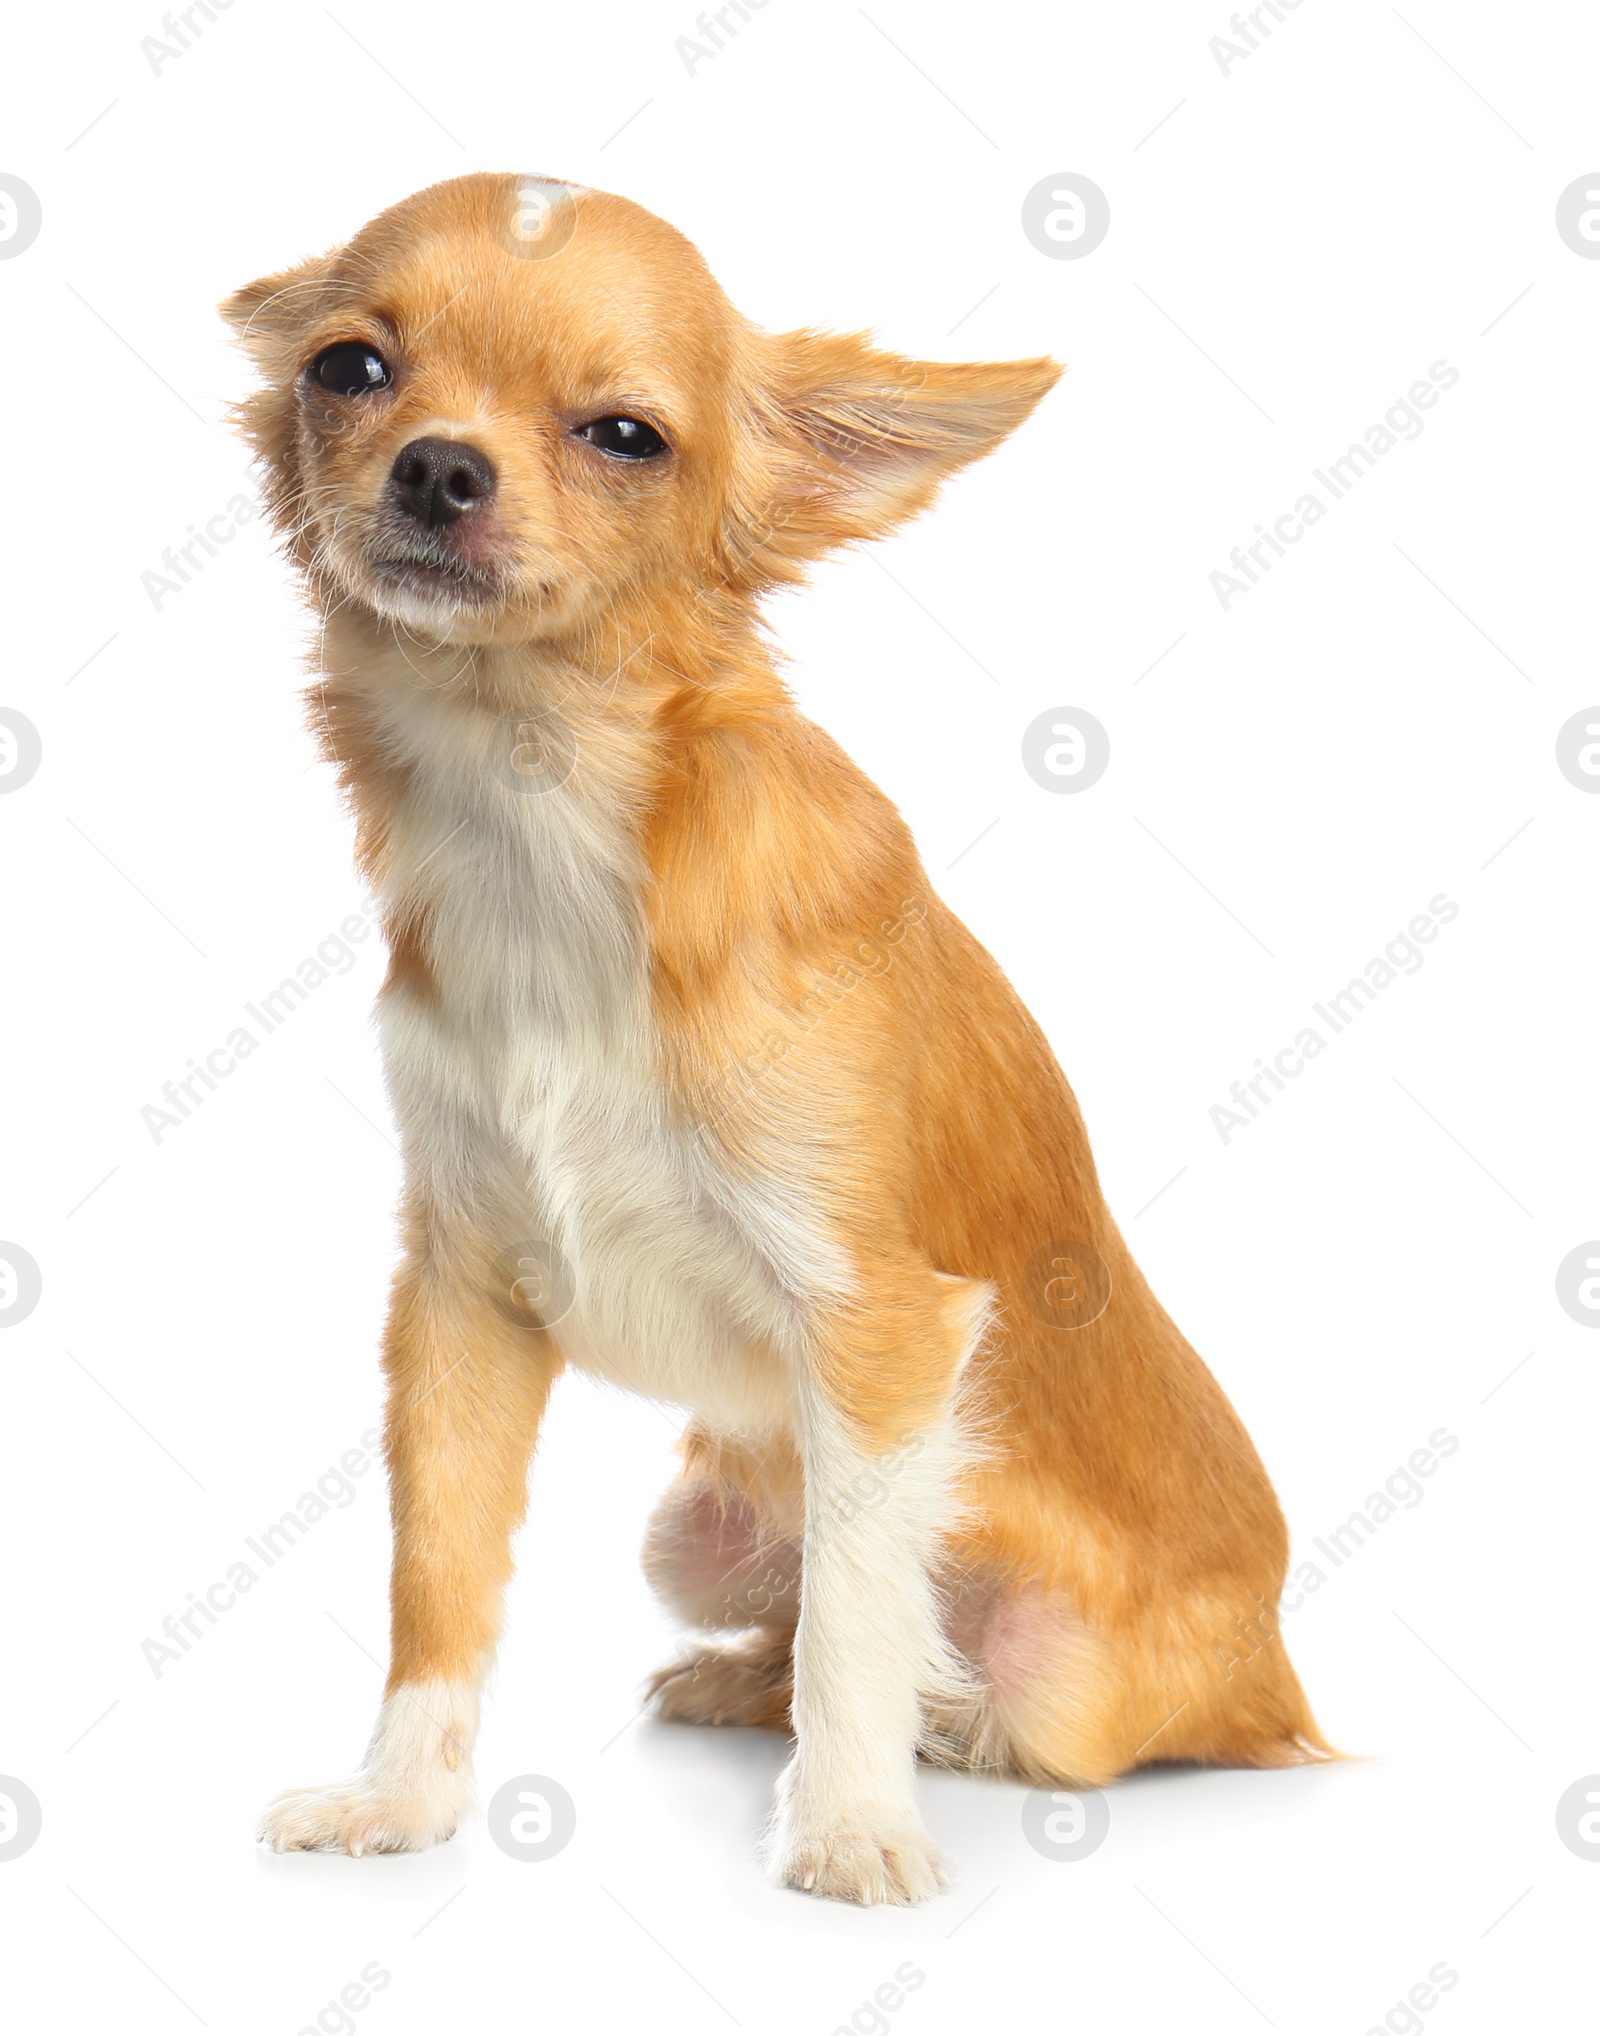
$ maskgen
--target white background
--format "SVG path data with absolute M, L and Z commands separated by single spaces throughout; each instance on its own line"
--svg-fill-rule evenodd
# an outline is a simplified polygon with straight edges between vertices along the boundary
M 1556 730 L 1600 697 L 1593 645 L 1596 265 L 1557 237 L 1556 197 L 1596 163 L 1594 10 L 1307 0 L 1225 77 L 1210 49 L 1222 6 L 924 8 L 773 0 L 690 76 L 684 7 L 237 2 L 156 74 L 151 4 L 28 8 L 9 24 L 0 167 L 38 191 L 44 231 L 0 272 L 6 645 L 2 699 L 41 730 L 41 771 L 0 805 L 10 972 L 1 1232 L 42 1265 L 43 1302 L 0 1339 L 5 1662 L 0 1765 L 41 1799 L 42 1837 L 0 1870 L 6 2018 L 23 2028 L 299 2032 L 374 1960 L 391 1978 L 351 2021 L 363 2036 L 447 2028 L 876 2031 L 862 2004 L 908 1959 L 924 1978 L 884 2020 L 895 2035 L 1019 2027 L 1362 2035 L 1443 1960 L 1460 1978 L 1419 2021 L 1431 2035 L 1571 2025 L 1600 1876 L 1557 1837 L 1557 1797 L 1599 1767 L 1591 1561 L 1598 1338 L 1556 1305 L 1556 1264 L 1594 1234 L 1594 838 L 1600 807 L 1556 771 Z M 140 577 L 249 481 L 223 410 L 249 381 L 211 309 L 235 285 L 333 243 L 409 190 L 475 168 L 547 171 L 625 192 L 683 228 L 757 321 L 861 328 L 935 358 L 1058 355 L 1071 372 L 1021 434 L 901 538 L 831 564 L 774 612 L 800 698 L 906 811 L 938 888 L 992 949 L 1044 1023 L 1084 1104 L 1110 1199 L 1155 1285 L 1243 1413 L 1281 1490 L 1300 1560 L 1441 1425 L 1460 1447 L 1285 1628 L 1324 1729 L 1363 1760 L 1324 1772 L 1147 1774 L 1114 1789 L 1109 1840 L 1079 1865 L 1044 1860 L 1022 1838 L 1022 1787 L 932 1774 L 925 1795 L 957 1884 L 922 1910 L 858 1912 L 766 1889 L 752 1857 L 782 1742 L 637 1721 L 637 1686 L 675 1644 L 636 1567 L 642 1521 L 672 1465 L 666 1413 L 563 1380 L 541 1450 L 478 1777 L 555 1776 L 579 1806 L 575 1841 L 545 1865 L 507 1859 L 476 1823 L 429 1856 L 358 1861 L 253 1850 L 254 1817 L 271 1793 L 352 1768 L 373 1719 L 384 1656 L 387 1518 L 379 1470 L 158 1679 L 140 1649 L 373 1425 L 397 1168 L 368 1010 L 383 967 L 376 939 L 159 1144 L 140 1114 L 359 904 L 346 821 L 301 720 L 305 614 L 260 522 L 156 608 Z M 1224 1145 L 1207 1113 L 1441 891 L 1460 916 L 1270 1109 Z M 1262 583 L 1224 612 L 1207 579 L 1440 359 L 1460 382 Z M 1041 791 L 1020 766 L 1022 729 L 1059 705 L 1092 711 L 1112 739 L 1106 777 L 1077 797 Z M 1024 194 L 1067 169 L 1108 193 L 1112 230 L 1089 258 L 1047 260 L 1020 230 Z

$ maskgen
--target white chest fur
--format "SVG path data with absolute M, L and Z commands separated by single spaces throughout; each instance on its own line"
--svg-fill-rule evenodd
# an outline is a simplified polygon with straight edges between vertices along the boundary
M 663 1084 L 641 897 L 645 875 L 617 788 L 580 752 L 574 769 L 526 775 L 508 766 L 509 725 L 451 691 L 402 685 L 383 691 L 381 718 L 401 779 L 385 890 L 391 904 L 425 913 L 435 996 L 421 997 L 400 985 L 383 1000 L 384 1051 L 414 1187 L 502 1250 L 528 1239 L 556 1246 L 572 1272 L 576 1298 L 556 1333 L 570 1362 L 620 1385 L 688 1407 L 731 1433 L 763 1434 L 787 1425 L 789 1394 L 785 1353 L 808 1298 L 841 1278 L 836 1252 L 788 1206 L 731 1172 L 674 1108 Z

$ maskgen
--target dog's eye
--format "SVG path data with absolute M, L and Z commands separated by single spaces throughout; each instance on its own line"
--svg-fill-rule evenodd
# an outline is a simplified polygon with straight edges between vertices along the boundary
M 649 460 L 660 456 L 668 450 L 665 440 L 652 426 L 641 420 L 619 414 L 598 419 L 578 429 L 576 435 L 610 456 L 630 460 Z
M 379 354 L 363 342 L 341 342 L 326 348 L 311 364 L 310 373 L 323 389 L 341 396 L 352 397 L 388 387 L 392 380 L 391 370 Z

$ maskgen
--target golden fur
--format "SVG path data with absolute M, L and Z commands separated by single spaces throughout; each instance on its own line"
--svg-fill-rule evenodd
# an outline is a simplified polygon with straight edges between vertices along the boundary
M 689 242 L 624 199 L 545 184 L 568 240 L 541 259 L 506 245 L 518 180 L 480 175 L 432 188 L 383 215 L 343 249 L 242 290 L 224 309 L 265 376 L 241 410 L 288 547 L 328 625 L 312 717 L 354 803 L 361 867 L 386 903 L 397 1095 L 417 1092 L 424 1054 L 489 1057 L 471 1014 L 535 1009 L 512 936 L 500 958 L 462 946 L 463 900 L 424 877 L 434 755 L 502 725 L 573 752 L 571 858 L 530 807 L 487 825 L 472 885 L 507 883 L 506 924 L 548 866 L 581 887 L 586 840 L 603 841 L 619 951 L 583 963 L 621 983 L 635 928 L 647 1001 L 626 1031 L 667 1171 L 700 1168 L 733 1243 L 693 1233 L 744 1355 L 712 1365 L 686 1438 L 683 1477 L 658 1508 L 645 1553 L 651 1581 L 692 1623 L 726 1632 L 655 1681 L 664 1715 L 758 1723 L 847 1738 L 851 1704 L 893 1712 L 899 1669 L 886 1653 L 875 1693 L 811 1687 L 847 1679 L 851 1594 L 873 1589 L 864 1539 L 902 1518 L 943 1636 L 908 1635 L 925 1752 L 1050 1784 L 1099 1783 L 1154 1759 L 1274 1766 L 1327 1754 L 1275 1626 L 1288 1549 L 1276 1497 L 1236 1413 L 1141 1277 L 1103 1199 L 1079 1109 L 1045 1039 L 992 959 L 935 895 L 895 808 L 791 701 L 764 640 L 758 598 L 836 545 L 883 535 L 1022 421 L 1059 375 L 1047 359 L 974 366 L 902 361 L 850 336 L 760 333 L 732 310 Z M 521 1327 L 494 1303 L 498 1210 L 536 1167 L 510 1129 L 455 1153 L 438 1126 L 469 1110 L 441 1074 L 407 1126 L 407 1245 L 386 1337 L 396 1543 L 390 1692 L 473 1684 L 492 1647 L 529 1458 L 549 1384 L 564 1359 L 627 1373 L 588 1315 Z M 384 484 L 400 447 L 423 430 L 472 440 L 498 473 L 494 504 L 449 537 L 495 598 L 394 597 L 374 564 L 388 531 Z M 820 1783 L 796 1779 L 777 1877 L 857 1899 L 908 1898 L 937 1884 L 905 1832 L 818 1808 Z M 281 1844 L 403 1844 L 446 1834 L 457 1810 L 397 1805 L 393 1764 L 370 1772 L 359 1810 L 298 1807 L 269 1824 Z M 1060 1239 L 1104 1262 L 1110 1300 L 1084 1327 L 1060 1328 L 1044 1287 Z M 382 397 L 330 398 L 304 372 L 323 347 L 355 338 L 399 365 Z M 573 435 L 594 415 L 646 418 L 671 450 L 631 471 Z M 602 1266 L 603 1219 L 573 1198 L 569 1216 Z M 811 1561 L 820 1569 L 812 1634 L 804 1621 Z

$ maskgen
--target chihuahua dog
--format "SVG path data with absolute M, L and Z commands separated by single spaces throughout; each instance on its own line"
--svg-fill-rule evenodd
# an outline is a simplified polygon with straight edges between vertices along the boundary
M 564 1364 L 685 1410 L 682 1470 L 648 1527 L 646 1574 L 700 1641 L 650 1685 L 658 1716 L 793 1729 L 766 1847 L 774 1882 L 860 1903 L 919 1900 L 945 1880 L 918 1806 L 917 1756 L 1069 1789 L 1160 1760 L 1274 1767 L 1328 1756 L 1275 1626 L 1288 1548 L 1276 1496 L 1233 1409 L 1138 1272 L 1102 1197 L 1079 1109 L 1045 1039 L 991 958 L 933 892 L 897 810 L 791 702 L 763 633 L 760 600 L 834 547 L 887 534 L 1022 422 L 1059 377 L 1054 362 L 914 363 L 842 334 L 759 331 L 732 308 L 691 243 L 628 200 L 550 178 L 478 174 L 430 188 L 378 217 L 346 246 L 238 291 L 223 311 L 265 378 L 239 418 L 265 469 L 272 513 L 324 624 L 312 721 L 354 807 L 359 864 L 381 903 L 391 960 L 379 1003 L 386 1072 L 404 1143 L 403 1240 L 384 1339 L 393 1522 L 392 1659 L 376 1736 L 352 1780 L 278 1798 L 261 1832 L 278 1849 L 406 1850 L 449 1838 L 469 1804 L 472 1745 L 543 1407 Z

